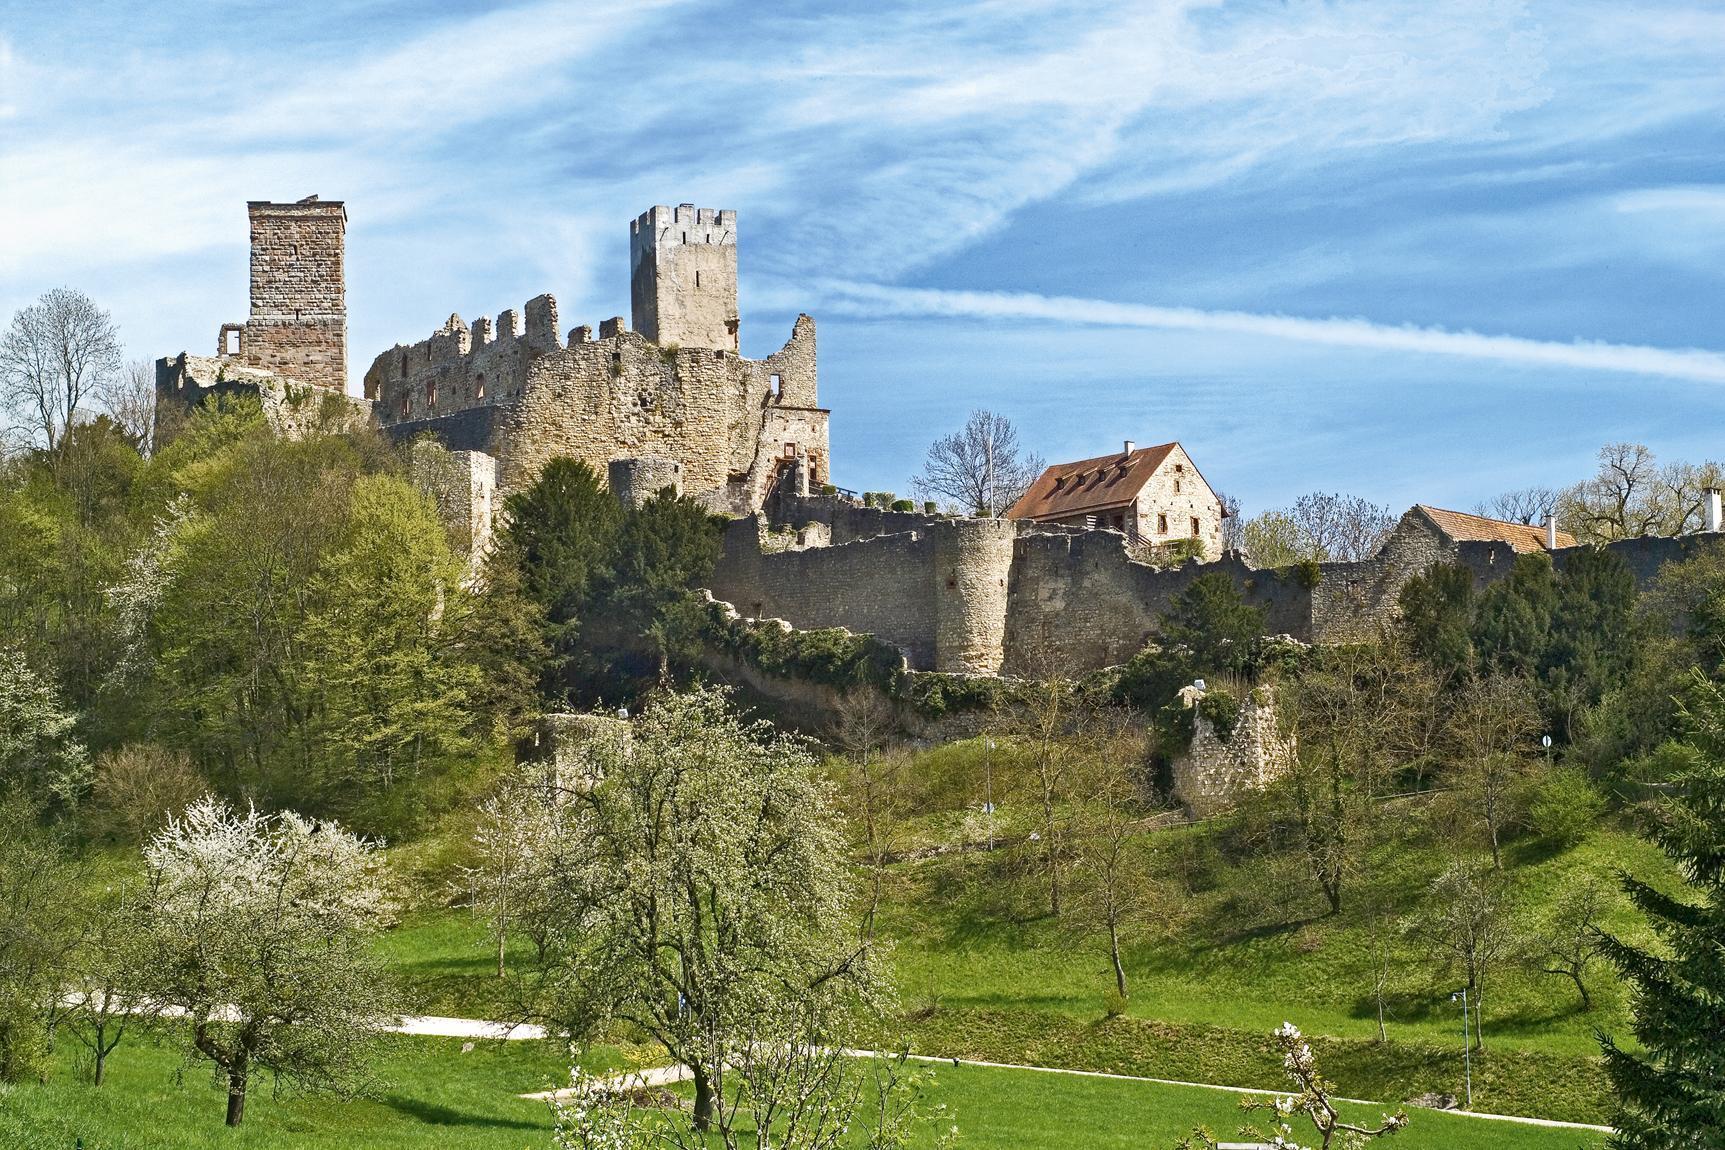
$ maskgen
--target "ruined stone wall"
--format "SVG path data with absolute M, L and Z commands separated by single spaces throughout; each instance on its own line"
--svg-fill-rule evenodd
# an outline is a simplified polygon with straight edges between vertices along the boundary
M 345 393 L 347 375 L 344 259 L 346 214 L 341 202 L 322 202 L 312 197 L 293 204 L 250 202 L 250 314 L 244 325 L 225 325 L 219 337 L 218 358 L 285 376 L 297 382 Z M 238 353 L 230 351 L 228 332 L 238 331 Z
M 631 222 L 630 237 L 632 327 L 658 345 L 739 351 L 736 212 L 681 205 L 674 208 L 658 204 Z
M 1030 673 L 1040 664 L 1080 671 L 1125 662 L 1157 631 L 1161 616 L 1197 577 L 1219 572 L 1234 580 L 1247 603 L 1266 609 L 1266 631 L 1311 639 L 1311 597 L 1290 572 L 1252 568 L 1233 552 L 1214 563 L 1188 562 L 1176 567 L 1158 568 L 1129 559 L 1122 534 L 1113 531 L 1037 532 L 1018 538 L 1010 582 L 1006 644 L 1008 674 Z
M 589 329 L 577 327 L 564 347 L 556 345 L 556 301 L 543 295 L 528 303 L 525 331 L 510 311 L 499 316 L 496 328 L 481 320 L 470 329 L 456 316 L 429 340 L 383 353 L 366 373 L 366 389 L 381 425 L 395 437 L 429 432 L 455 445 L 488 452 L 498 460 L 498 487 L 506 494 L 530 485 L 548 460 L 559 455 L 585 460 L 603 476 L 612 458 L 664 457 L 681 464 L 683 490 L 719 510 L 745 513 L 756 509 L 777 482 L 826 483 L 829 465 L 826 410 L 783 403 L 787 393 L 813 398 L 815 337 L 813 321 L 801 316 L 785 349 L 763 361 L 748 360 L 721 349 L 658 347 L 641 335 L 606 325 L 607 337 L 592 340 Z
M 822 525 L 828 530 L 832 543 L 845 543 L 877 536 L 925 529 L 932 524 L 944 522 L 951 517 L 914 512 L 898 512 L 874 506 L 866 506 L 851 499 L 838 496 L 811 495 L 804 497 L 782 489 L 766 508 L 775 527 L 800 529 L 812 523 Z
M 1312 590 L 1310 641 L 1326 643 L 1368 641 L 1399 616 L 1399 592 L 1405 583 L 1435 562 L 1455 559 L 1455 549 L 1417 509 L 1406 513 L 1375 556 L 1360 562 L 1321 564 L 1319 584 Z
M 356 397 L 306 384 L 268 370 L 240 365 L 231 357 L 203 357 L 185 354 L 156 360 L 156 390 L 158 442 L 165 445 L 193 408 L 213 397 L 238 394 L 258 399 L 266 422 L 278 436 L 297 439 L 315 433 L 331 433 L 355 429 L 370 424 L 370 407 Z
M 936 663 L 935 546 L 928 534 L 913 532 L 835 546 L 769 551 L 762 548 L 761 535 L 767 526 L 764 515 L 734 521 L 726 532 L 724 554 L 710 583 L 713 594 L 752 618 L 783 618 L 804 629 L 840 627 L 871 635 L 903 651 L 912 668 L 931 669 Z
M 607 482 L 610 490 L 622 505 L 637 509 L 660 491 L 669 488 L 678 494 L 682 493 L 682 465 L 676 461 L 660 457 L 613 459 L 608 466 Z
M 1236 725 L 1225 740 L 1201 712 L 1193 715 L 1194 731 L 1189 750 L 1175 757 L 1171 765 L 1174 795 L 1196 818 L 1206 818 L 1231 808 L 1243 797 L 1262 788 L 1291 767 L 1296 750 L 1293 736 L 1282 732 L 1278 718 L 1273 689 L 1266 685 L 1245 691 Z M 1181 694 L 1188 707 L 1194 707 L 1205 693 L 1188 687 Z
M 450 451 L 435 441 L 427 439 L 414 443 L 409 452 L 409 477 L 414 486 L 432 496 L 456 554 L 470 561 L 482 557 L 491 544 L 496 509 L 496 461 L 480 451 Z

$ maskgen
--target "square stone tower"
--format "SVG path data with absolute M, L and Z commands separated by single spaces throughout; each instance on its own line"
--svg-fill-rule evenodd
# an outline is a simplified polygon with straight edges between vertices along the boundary
M 246 365 L 278 372 L 297 381 L 340 392 L 346 389 L 346 334 L 344 260 L 346 215 L 342 201 L 321 201 L 314 195 L 293 203 L 247 202 L 250 230 L 250 309 L 247 323 L 222 328 L 220 354 L 237 357 Z
M 739 351 L 738 332 L 736 214 L 733 210 L 698 209 L 691 203 L 676 206 L 654 206 L 631 223 L 631 282 L 632 324 L 636 331 L 657 344 Z

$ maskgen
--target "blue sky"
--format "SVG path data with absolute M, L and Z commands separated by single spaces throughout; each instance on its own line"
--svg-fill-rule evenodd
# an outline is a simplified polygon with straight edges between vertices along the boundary
M 217 326 L 246 312 L 245 200 L 320 196 L 347 201 L 351 376 L 391 344 L 424 338 L 453 310 L 471 319 L 553 291 L 567 326 L 627 312 L 627 220 L 654 202 L 738 209 L 744 352 L 776 349 L 800 309 L 816 315 L 837 482 L 903 492 L 929 441 L 981 405 L 1007 413 L 1047 458 L 1094 456 L 1123 440 L 1183 440 L 1213 482 L 1258 511 L 1315 488 L 1464 508 L 1503 489 L 1582 477 L 1603 441 L 1639 439 L 1670 460 L 1725 456 L 1725 5 L 1704 3 L 1339 0 L 808 4 L 616 3 L 26 4 L 5 0 L 0 21 L 0 315 L 59 283 L 80 287 L 114 311 L 132 357 L 213 349 Z

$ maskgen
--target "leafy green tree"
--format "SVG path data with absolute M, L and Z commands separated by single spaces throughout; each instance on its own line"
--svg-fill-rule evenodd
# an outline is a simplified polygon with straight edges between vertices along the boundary
M 1685 765 L 1671 781 L 1675 788 L 1653 837 L 1686 879 L 1685 896 L 1674 896 L 1633 878 L 1624 878 L 1624 889 L 1659 938 L 1658 947 L 1639 946 L 1614 935 L 1601 935 L 1602 952 L 1633 988 L 1633 1031 L 1642 1049 L 1629 1051 L 1609 1037 L 1601 1039 L 1605 1064 L 1620 1101 L 1612 1144 L 1630 1150 L 1658 1150 L 1725 1145 L 1725 1029 L 1725 838 L 1720 832 L 1725 825 L 1725 687 L 1696 674 L 1692 700 L 1683 714 L 1690 730 L 1680 753 Z
M 606 588 L 606 603 L 641 624 L 650 625 L 665 607 L 708 579 L 722 554 L 722 521 L 690 497 L 678 496 L 669 488 L 660 491 L 624 516 L 614 542 Z
M 1165 646 L 1185 649 L 1191 666 L 1199 672 L 1242 672 L 1247 668 L 1253 653 L 1253 641 L 1263 635 L 1265 610 L 1246 604 L 1232 577 L 1213 571 L 1195 578 L 1174 600 L 1169 611 L 1161 616 L 1161 636 Z
M 1557 579 L 1549 557 L 1543 552 L 1518 555 L 1508 578 L 1489 587 L 1480 594 L 1475 605 L 1471 632 L 1473 645 L 1482 671 L 1533 679 L 1544 665 L 1551 640 L 1552 620 L 1558 601 Z
M 449 550 L 443 527 L 427 497 L 394 476 L 363 476 L 352 483 L 345 522 L 309 583 L 307 612 L 294 637 L 304 662 L 310 724 L 316 748 L 312 764 L 321 781 L 324 810 L 351 810 L 353 802 L 429 776 L 474 754 L 483 735 L 470 699 L 479 687 L 479 669 L 453 642 L 449 604 L 468 594 L 460 585 L 462 566 Z
M 1471 571 L 1457 564 L 1435 563 L 1403 585 L 1398 597 L 1402 629 L 1414 654 L 1425 660 L 1439 673 L 1452 680 L 1466 676 L 1474 661 L 1471 637 L 1473 588 Z
M 64 831 L 41 824 L 37 806 L 17 792 L 0 797 L 0 1082 L 19 1082 L 44 1077 L 51 1048 L 51 1029 L 60 1011 L 64 977 L 77 948 L 84 915 L 84 872 L 73 858 Z
M 693 1072 L 696 1127 L 727 1129 L 748 1073 L 727 1078 L 727 1069 L 771 1051 L 842 1047 L 852 1018 L 874 1005 L 879 981 L 866 944 L 860 944 L 844 831 L 830 792 L 807 745 L 734 713 L 721 692 L 657 695 L 629 728 L 599 734 L 583 745 L 576 775 L 597 782 L 573 787 L 564 800 L 574 807 L 563 858 L 546 872 L 556 878 L 564 925 L 548 958 L 540 1011 L 581 1040 L 620 1020 L 641 1029 Z
M 1569 554 L 1558 579 L 1556 601 L 1553 608 L 1551 643 L 1542 668 L 1548 699 L 1547 709 L 1556 734 L 1572 738 L 1584 709 L 1598 701 L 1609 687 L 1623 679 L 1635 650 L 1633 620 L 1636 597 L 1634 577 L 1619 554 L 1600 548 L 1590 548 Z
M 143 911 L 148 952 L 146 994 L 175 1014 L 190 1056 L 210 1061 L 227 1083 L 227 1126 L 239 1126 L 256 1074 L 268 1070 L 280 1081 L 349 1096 L 370 1084 L 369 1061 L 391 1013 L 389 978 L 371 950 L 370 936 L 383 927 L 389 908 L 380 874 L 381 856 L 373 846 L 332 823 L 315 822 L 289 812 L 274 816 L 232 810 L 217 800 L 202 800 L 156 835 L 144 850 L 150 885 Z

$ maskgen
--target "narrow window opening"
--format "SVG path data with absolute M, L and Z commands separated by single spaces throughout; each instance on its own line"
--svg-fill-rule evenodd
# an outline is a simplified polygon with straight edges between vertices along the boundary
M 1180 479 L 1175 479 L 1173 486 L 1173 490 L 1175 494 L 1180 494 L 1182 489 Z
M 403 419 L 407 418 L 410 413 L 410 396 L 403 394 L 400 401 L 400 414 Z
M 698 269 L 695 273 L 695 285 L 698 289 L 701 285 L 701 274 Z
M 485 377 L 483 373 L 479 373 L 476 378 L 475 395 L 477 399 L 481 399 L 485 398 Z
M 408 353 L 404 351 L 401 356 L 400 361 L 400 377 L 406 378 L 409 371 L 409 360 Z
M 770 374 L 770 381 L 771 393 L 774 398 L 779 398 L 782 393 L 782 379 L 781 375 L 777 373 Z
M 792 442 L 787 442 L 784 446 L 784 457 L 787 459 L 794 459 L 797 453 L 796 443 Z
M 227 354 L 236 355 L 240 352 L 240 333 L 236 330 L 230 330 L 226 335 L 227 344 L 226 348 Z
M 291 257 L 296 258 L 299 256 L 299 248 L 297 243 L 290 243 L 290 253 Z
M 1200 521 L 1197 517 L 1192 517 L 1190 521 L 1191 537 L 1198 538 L 1201 532 Z
M 681 233 L 681 241 L 684 245 L 688 243 L 688 234 L 686 230 Z
M 434 381 L 427 381 L 425 385 L 425 397 L 426 405 L 428 409 L 434 408 L 436 403 L 436 386 Z
M 1168 530 L 1167 519 L 1166 513 L 1157 515 L 1157 530 L 1159 534 L 1166 534 Z

